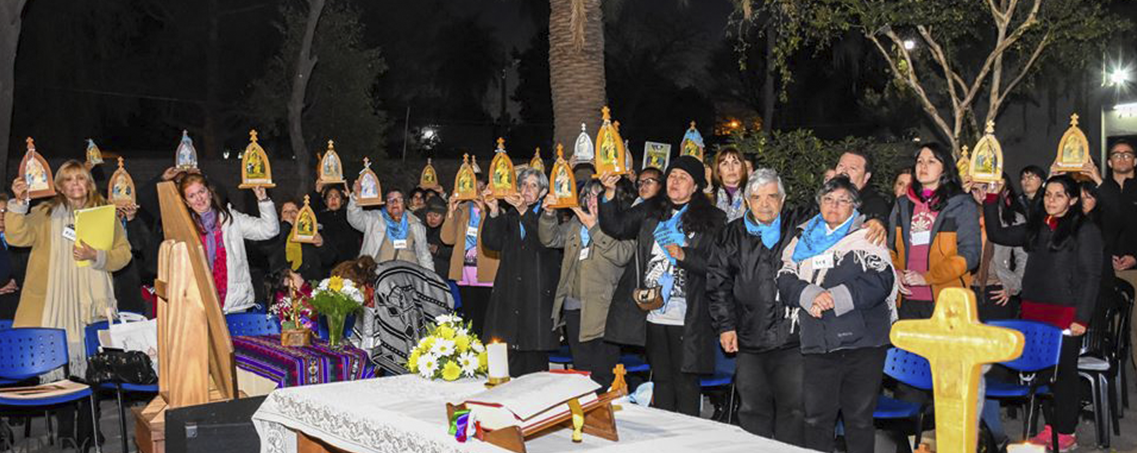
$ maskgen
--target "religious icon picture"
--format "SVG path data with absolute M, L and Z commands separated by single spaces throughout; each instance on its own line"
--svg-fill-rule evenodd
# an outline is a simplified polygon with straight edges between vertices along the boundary
M 19 177 L 23 179 L 27 185 L 28 198 L 33 199 L 54 196 L 56 193 L 51 169 L 45 158 L 36 151 L 33 139 L 29 137 L 26 141 L 27 145 L 27 150 L 25 155 L 21 161 L 19 169 Z
M 464 154 L 463 158 L 463 162 L 456 175 L 453 196 L 460 201 L 466 201 L 475 200 L 478 198 L 476 178 L 475 172 L 470 164 L 468 154 Z
M 572 169 L 568 163 L 563 157 L 563 147 L 558 143 L 557 154 L 557 158 L 552 168 L 551 175 L 551 179 L 552 193 L 555 199 L 554 203 L 548 207 L 552 208 L 570 208 L 579 206 L 576 184 L 573 175 Z
M 543 173 L 545 172 L 545 168 L 544 163 L 540 156 L 540 149 L 541 148 L 537 147 L 533 157 L 529 163 L 529 166 Z
M 671 145 L 669 144 L 653 142 L 647 141 L 644 146 L 644 155 L 641 169 L 652 168 L 656 168 L 664 172 L 669 164 Z
M 517 193 L 516 186 L 516 174 L 512 163 L 504 147 L 504 139 L 499 137 L 497 141 L 497 148 L 493 159 L 490 166 L 491 170 L 490 186 L 493 198 L 500 199 Z
M 299 210 L 289 238 L 290 241 L 300 243 L 314 243 L 318 228 L 318 224 L 316 216 L 310 205 L 310 196 L 305 194 L 303 207 Z
M 364 169 L 359 173 L 359 177 L 356 182 L 357 187 L 356 200 L 357 205 L 362 206 L 379 206 L 385 203 L 382 197 L 381 185 L 378 177 L 370 168 L 370 161 L 365 156 L 364 161 Z
M 607 173 L 620 175 L 628 173 L 626 162 L 626 151 L 624 143 L 620 136 L 617 128 L 612 124 L 609 107 L 604 106 L 602 110 L 602 123 L 597 136 L 594 164 L 595 170 L 594 178 L 599 178 L 601 174 Z
M 971 182 L 980 183 L 1001 183 L 1004 164 L 1001 146 L 994 134 L 994 121 L 988 121 L 986 127 L 986 133 L 976 144 L 971 153 L 969 174 Z
M 689 155 L 695 157 L 701 161 L 704 161 L 704 154 L 705 146 L 703 138 L 697 129 L 695 121 L 691 121 L 690 125 L 681 142 L 680 151 L 680 156 Z
M 587 134 L 586 125 L 582 123 L 581 128 L 581 132 L 575 141 L 573 154 L 571 158 L 573 164 L 583 162 L 591 162 L 594 158 L 594 146 L 591 137 Z
M 344 183 L 343 168 L 342 162 L 334 149 L 334 141 L 329 140 L 327 149 L 320 159 L 317 182 L 323 184 L 331 184 Z
M 250 130 L 250 143 L 243 153 L 241 170 L 242 182 L 238 187 L 243 189 L 256 187 L 271 188 L 276 186 L 272 181 L 272 173 L 271 168 L 266 151 L 258 144 L 257 133 L 255 130 Z
M 187 131 L 183 130 L 183 135 L 176 151 L 176 160 L 175 167 L 183 170 L 192 169 L 196 169 L 198 164 L 197 153 L 192 140 L 188 135 Z
M 132 178 L 125 170 L 123 157 L 118 157 L 118 169 L 112 174 L 108 188 L 108 199 L 117 206 L 130 206 L 136 204 L 136 192 L 134 183 Z
M 1087 162 L 1091 162 L 1089 144 L 1086 136 L 1078 126 L 1078 115 L 1072 113 L 1069 127 L 1060 140 L 1056 157 L 1054 162 L 1054 166 L 1060 169 L 1080 171 Z
M 432 161 L 429 157 L 420 175 L 419 187 L 426 189 L 436 189 L 440 188 L 436 171 L 432 164 Z
M 98 146 L 94 143 L 92 139 L 87 139 L 86 158 L 86 162 L 91 166 L 102 164 L 104 162 L 102 158 L 102 153 Z

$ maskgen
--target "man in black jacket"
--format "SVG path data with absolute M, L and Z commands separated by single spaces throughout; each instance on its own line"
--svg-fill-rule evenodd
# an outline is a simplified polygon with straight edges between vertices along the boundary
M 749 178 L 744 195 L 749 209 L 742 217 L 726 225 L 719 234 L 709 264 L 707 276 L 707 295 L 712 322 L 724 351 L 736 354 L 736 381 L 741 403 L 739 419 L 742 428 L 757 435 L 800 446 L 804 443 L 802 393 L 802 356 L 799 346 L 797 319 L 800 306 L 781 303 L 774 279 L 782 265 L 781 256 L 784 249 L 791 241 L 800 216 L 784 210 L 785 190 L 780 178 L 773 169 L 757 169 Z

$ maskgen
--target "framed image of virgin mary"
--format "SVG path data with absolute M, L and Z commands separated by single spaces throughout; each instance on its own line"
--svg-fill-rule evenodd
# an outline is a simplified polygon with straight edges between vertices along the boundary
M 29 199 L 34 199 L 54 196 L 56 193 L 51 168 L 45 158 L 36 151 L 33 138 L 26 138 L 27 149 L 26 153 L 20 163 L 19 172 L 19 177 L 24 180 L 27 185 L 27 191 Z
M 1082 170 L 1087 162 L 1091 162 L 1089 143 L 1086 136 L 1078 126 L 1078 116 L 1076 113 L 1071 115 L 1070 126 L 1061 137 L 1054 162 L 1054 167 L 1065 170 L 1074 171 L 1078 171 Z

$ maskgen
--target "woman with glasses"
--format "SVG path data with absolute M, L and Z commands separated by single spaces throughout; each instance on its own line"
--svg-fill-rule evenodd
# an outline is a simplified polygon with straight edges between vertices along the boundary
M 635 184 L 638 194 L 638 198 L 634 201 L 633 205 L 637 205 L 656 196 L 662 186 L 661 180 L 662 178 L 662 172 L 658 169 L 651 166 L 640 171 Z
M 355 188 L 347 207 L 347 220 L 352 227 L 364 233 L 363 244 L 359 254 L 371 256 L 378 263 L 396 260 L 408 261 L 430 270 L 434 270 L 433 259 L 429 251 L 425 227 L 418 218 L 407 212 L 403 190 L 391 189 L 385 196 L 385 204 L 382 209 L 365 211 L 357 202 L 357 195 L 360 191 L 360 180 L 356 180 Z
M 844 176 L 837 176 L 826 182 L 816 195 L 821 212 L 802 225 L 782 255 L 783 266 L 778 275 L 777 282 L 781 303 L 800 309 L 800 347 L 803 358 L 804 447 L 825 452 L 833 451 L 835 424 L 839 411 L 843 417 L 847 451 L 851 453 L 874 451 L 875 435 L 873 416 L 881 382 L 891 323 L 896 318 L 895 301 L 898 287 L 888 250 L 867 240 L 868 231 L 860 228 L 865 218 L 859 213 L 860 200 L 857 188 Z
M 926 319 L 931 317 L 937 295 L 942 289 L 951 287 L 970 288 L 972 275 L 968 272 L 979 264 L 981 252 L 981 240 L 977 206 L 968 194 L 963 191 L 955 160 L 950 151 L 937 143 L 929 143 L 917 149 L 911 186 L 906 196 L 897 200 L 890 217 L 890 237 L 888 243 L 892 247 L 893 263 L 899 275 L 900 290 L 904 297 L 899 306 L 899 314 L 902 319 Z

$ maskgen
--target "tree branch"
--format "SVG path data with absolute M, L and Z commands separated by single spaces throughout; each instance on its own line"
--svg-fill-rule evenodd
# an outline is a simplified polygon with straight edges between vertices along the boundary
M 882 44 L 877 36 L 866 31 L 865 35 L 876 47 L 889 66 L 896 79 L 909 86 L 916 94 L 923 108 L 950 141 L 954 150 L 957 146 L 957 141 L 951 129 L 933 104 L 915 76 L 913 65 L 902 45 L 900 46 L 908 64 L 908 73 L 907 77 L 900 71 L 896 62 Z M 893 32 L 889 31 L 890 37 L 895 45 L 901 43 Z
M 944 73 L 944 77 L 947 84 L 949 94 L 952 104 L 953 112 L 957 112 L 960 107 L 960 101 L 955 86 L 955 80 L 962 80 L 950 67 L 945 53 L 940 45 L 931 35 L 927 27 L 920 25 L 917 29 L 929 47 L 933 56 L 940 65 Z M 961 123 L 960 115 L 955 115 L 954 133 L 958 134 Z M 966 89 L 965 84 L 960 87 Z
M 1002 93 L 997 100 L 995 112 L 988 111 L 988 120 L 993 120 L 998 109 L 1002 104 L 1006 98 L 1029 72 L 1049 42 L 1051 35 L 1049 31 L 1042 39 L 1033 51 L 1031 56 L 1027 62 L 1021 69 L 1019 73 L 1002 91 Z

